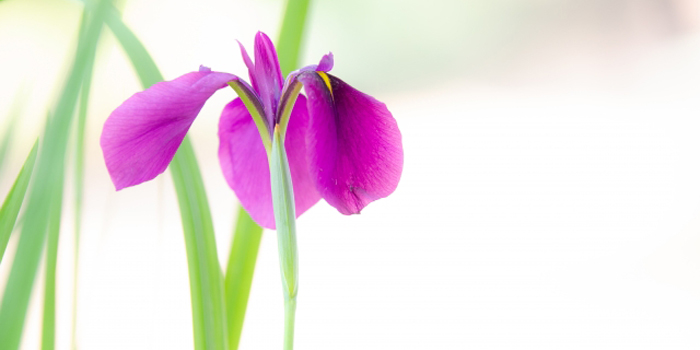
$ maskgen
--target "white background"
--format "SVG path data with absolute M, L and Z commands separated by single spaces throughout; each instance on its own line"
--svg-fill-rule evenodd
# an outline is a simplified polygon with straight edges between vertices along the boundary
M 405 164 L 400 186 L 392 196 L 369 205 L 360 216 L 343 216 L 322 201 L 299 219 L 300 286 L 295 347 L 305 349 L 700 349 L 700 55 L 699 8 L 694 1 L 402 1 L 318 1 L 312 5 L 303 65 L 316 62 L 328 50 L 336 55 L 335 75 L 388 104 L 403 133 Z M 107 30 L 99 50 L 89 117 L 85 206 L 79 275 L 78 342 L 79 349 L 192 349 L 192 338 L 187 265 L 177 206 L 169 173 L 145 184 L 115 193 L 102 161 L 98 142 L 102 122 L 115 107 L 140 88 L 125 56 Z M 64 67 L 72 54 L 80 7 L 78 2 L 5 0 L 0 5 L 0 119 L 9 114 L 13 100 L 21 95 L 23 110 L 9 165 L 0 174 L 0 193 L 4 196 L 38 132 L 65 75 Z M 124 19 L 146 44 L 168 80 L 204 65 L 246 76 L 235 38 L 252 50 L 253 35 L 258 29 L 277 36 L 281 1 L 154 1 L 127 2 Z M 279 349 L 282 342 L 283 308 L 275 232 L 264 232 L 240 349 Z M 218 112 L 234 93 L 222 90 L 207 104 L 191 130 L 212 208 L 222 264 L 227 259 L 236 200 L 221 175 L 216 156 Z M 57 349 L 69 349 L 72 288 L 72 196 L 68 194 L 58 264 Z M 40 274 L 25 330 L 23 349 L 39 348 L 42 286 Z M 4 286 L 16 243 L 15 236 L 0 267 L 0 286 Z

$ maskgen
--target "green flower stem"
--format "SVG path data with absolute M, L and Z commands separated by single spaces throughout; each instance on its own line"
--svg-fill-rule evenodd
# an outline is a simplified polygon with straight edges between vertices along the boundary
M 225 289 L 228 327 L 229 333 L 229 349 L 234 350 L 238 349 L 255 267 L 257 257 L 262 236 L 262 228 L 255 223 L 243 207 L 239 206 L 236 226 L 228 262 L 225 279 Z
M 288 161 L 284 146 L 284 141 L 281 136 L 280 128 L 277 126 L 274 131 L 271 151 L 268 156 L 270 170 L 272 197 L 278 240 L 279 258 L 285 304 L 285 319 L 284 350 L 293 350 L 293 339 L 296 303 L 296 298 L 298 290 L 298 259 L 296 237 L 294 196 Z
M 295 324 L 296 298 L 290 299 L 285 298 L 285 320 L 284 343 L 284 350 L 289 350 L 293 349 L 294 332 Z

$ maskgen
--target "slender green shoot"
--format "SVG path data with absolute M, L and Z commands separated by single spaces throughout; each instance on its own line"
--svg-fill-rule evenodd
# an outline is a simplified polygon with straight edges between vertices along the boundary
M 85 71 L 80 91 L 77 120 L 75 134 L 75 151 L 74 188 L 75 192 L 74 224 L 74 235 L 73 290 L 71 330 L 71 349 L 77 349 L 77 316 L 78 290 L 80 247 L 82 220 L 82 210 L 84 182 L 85 132 L 87 120 L 87 111 L 97 45 L 95 45 L 92 52 L 87 55 L 93 59 L 88 59 L 84 68 Z M 87 21 L 87 16 L 83 16 L 83 21 Z
M 102 0 L 95 6 L 94 15 L 81 30 L 74 60 L 65 84 L 53 114 L 47 123 L 38 155 L 35 175 L 32 180 L 25 214 L 28 219 L 24 221 L 19 240 L 0 308 L 0 328 L 2 332 L 0 339 L 0 350 L 14 350 L 19 347 L 29 301 L 46 237 L 52 204 L 63 190 L 63 175 L 65 168 L 68 136 L 80 88 L 89 56 L 97 42 L 102 24 L 102 13 L 109 1 Z
M 5 166 L 5 162 L 9 153 L 10 147 L 12 143 L 13 137 L 15 130 L 16 123 L 21 112 L 20 103 L 21 98 L 16 98 L 10 110 L 9 117 L 5 120 L 9 120 L 5 126 L 4 125 L 5 129 L 1 139 L 0 137 L 0 176 Z M 20 95 L 23 91 L 23 89 L 20 89 Z
M 20 210 L 25 197 L 25 194 L 30 181 L 37 154 L 38 144 L 38 139 L 31 150 L 24 164 L 13 185 L 3 203 L 0 213 L 0 262 L 1 262 Z
M 280 268 L 282 277 L 285 306 L 285 319 L 284 350 L 293 350 L 294 316 L 296 308 L 296 298 L 298 290 L 298 261 L 295 219 L 296 220 L 294 195 L 288 161 L 280 130 L 277 126 L 274 131 L 272 152 L 268 156 L 271 180 L 272 198 L 278 241 Z
M 285 76 L 294 70 L 298 68 L 298 64 L 305 25 L 310 0 L 288 0 L 285 7 L 282 25 L 277 46 L 282 74 Z
M 251 287 L 258 252 L 263 230 L 250 217 L 243 207 L 239 206 L 236 226 L 228 262 L 225 279 L 229 345 L 230 350 L 238 349 Z
M 44 301 L 42 333 L 42 350 L 53 350 L 55 347 L 55 331 L 56 327 L 55 323 L 56 319 L 55 313 L 56 293 L 56 270 L 62 207 L 62 189 L 56 189 L 56 193 L 52 197 L 52 202 L 50 207 L 48 229 L 48 235 L 46 252 L 45 271 Z M 62 177 L 64 175 L 58 174 Z

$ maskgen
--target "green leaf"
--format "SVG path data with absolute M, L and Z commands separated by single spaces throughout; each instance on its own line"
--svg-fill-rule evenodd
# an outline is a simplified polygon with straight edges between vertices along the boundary
M 28 305 L 48 227 L 52 204 L 63 190 L 63 177 L 68 135 L 86 65 L 99 37 L 102 21 L 102 13 L 109 0 L 101 0 L 96 6 L 85 26 L 81 28 L 76 54 L 66 82 L 53 114 L 47 123 L 38 155 L 35 174 L 30 187 L 25 220 L 21 231 L 17 249 L 0 307 L 0 328 L 3 334 L 0 338 L 0 350 L 13 350 L 19 347 Z
M 223 279 L 222 273 L 219 265 L 212 222 L 206 195 L 201 177 L 190 140 L 186 137 L 172 161 L 170 167 L 178 198 L 185 237 L 190 277 L 195 335 L 195 349 L 228 349 Z
M 21 208 L 34 166 L 36 158 L 38 146 L 38 139 L 31 150 L 20 172 L 17 177 L 0 210 L 0 260 L 1 262 L 11 234 L 17 219 L 18 214 Z
M 105 21 L 110 30 L 112 31 L 129 58 L 136 73 L 144 89 L 149 87 L 156 83 L 164 80 L 164 79 L 153 59 L 140 41 L 132 31 L 126 25 L 122 20 L 120 14 L 113 6 L 109 8 Z
M 11 108 L 9 116 L 7 119 L 9 122 L 5 126 L 5 130 L 0 141 L 0 175 L 1 175 L 5 165 L 5 161 L 9 152 L 10 146 L 12 142 L 16 122 L 20 114 L 20 98 L 15 98 L 15 99 Z M 20 94 L 22 93 L 22 89 L 20 89 Z
M 228 262 L 225 279 L 225 283 L 229 345 L 230 350 L 238 349 L 253 277 L 255 266 L 263 229 L 254 222 L 244 208 L 239 206 L 236 226 Z
M 283 75 L 285 76 L 294 70 L 298 68 L 298 63 L 305 24 L 306 17 L 308 10 L 310 0 L 288 0 L 286 4 L 285 10 L 277 47 L 281 70 Z
M 84 161 L 85 153 L 84 149 L 88 104 L 93 72 L 96 51 L 97 46 L 87 55 L 92 58 L 87 61 L 80 91 L 77 120 L 75 132 L 75 153 L 74 186 L 75 195 L 74 226 L 73 292 L 72 309 L 71 336 L 71 349 L 76 349 L 77 315 L 78 293 L 78 278 L 80 255 L 80 245 L 82 222 L 82 212 L 84 168 Z M 49 236 L 49 250 L 47 250 L 47 260 L 51 253 L 50 248 L 54 248 L 51 244 L 51 236 Z M 45 324 L 45 328 L 51 326 L 46 324 L 46 315 L 44 319 Z M 83 16 L 83 22 L 87 20 L 87 16 Z M 47 276 L 47 285 L 51 276 Z M 47 262 L 47 270 L 50 268 Z
M 55 348 L 55 328 L 56 274 L 56 269 L 62 206 L 62 189 L 55 189 L 56 193 L 52 197 L 52 201 L 49 214 L 47 247 L 46 250 L 46 260 L 44 300 L 42 335 L 42 350 L 51 350 Z M 63 175 L 59 174 L 62 182 Z
M 195 349 L 228 349 L 223 277 L 218 259 L 212 221 L 205 190 L 192 145 L 186 136 L 171 163 L 170 168 L 178 199 L 185 238 L 189 272 L 193 315 Z M 162 76 L 145 48 L 135 35 L 121 20 L 116 10 L 111 9 L 107 17 L 107 23 L 128 55 L 145 89 L 157 82 L 162 80 Z

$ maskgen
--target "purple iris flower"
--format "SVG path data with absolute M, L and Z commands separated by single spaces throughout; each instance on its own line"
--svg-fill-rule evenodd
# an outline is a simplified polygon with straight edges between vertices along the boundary
M 271 194 L 270 174 L 267 157 L 274 128 L 280 128 L 288 158 L 293 186 L 297 218 L 322 198 L 344 215 L 359 213 L 368 203 L 391 194 L 398 185 L 403 165 L 403 152 L 400 132 L 395 120 L 384 104 L 328 73 L 334 65 L 331 52 L 323 57 L 318 65 L 312 65 L 293 72 L 284 81 L 273 44 L 264 33 L 258 32 L 255 39 L 254 64 L 241 44 L 241 52 L 248 69 L 252 86 L 237 76 L 200 67 L 199 71 L 185 74 L 171 81 L 161 82 L 132 96 L 111 113 L 105 123 L 100 142 L 108 171 L 117 190 L 150 180 L 164 172 L 205 102 L 216 91 L 227 86 L 232 86 L 239 96 L 224 107 L 219 124 L 219 159 L 225 178 L 243 206 L 256 222 L 266 228 L 275 228 Z M 306 96 L 300 94 L 303 85 Z

